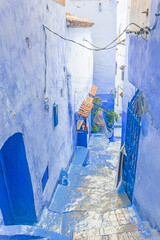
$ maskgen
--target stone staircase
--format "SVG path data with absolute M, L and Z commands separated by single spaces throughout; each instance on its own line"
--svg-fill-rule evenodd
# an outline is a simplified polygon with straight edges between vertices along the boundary
M 125 239 L 123 240 L 142 239 L 160 239 L 158 232 L 155 230 L 151 229 L 149 224 L 147 223 L 149 222 L 143 222 L 139 223 L 133 223 L 116 226 L 109 227 L 103 228 L 92 229 L 90 230 L 77 233 L 73 233 L 73 240 L 100 240 L 105 239 L 112 240 L 118 240 Z
M 89 211 L 84 213 L 75 211 L 61 214 L 55 213 L 49 210 L 45 210 L 46 214 L 43 220 L 43 225 L 41 221 L 39 228 L 46 228 L 47 230 L 56 232 L 68 236 L 74 240 L 100 240 L 105 239 L 112 240 L 117 240 L 148 239 L 157 240 L 155 239 L 160 239 L 159 233 L 154 229 L 152 229 L 147 221 L 143 221 L 139 219 L 139 217 L 136 213 L 130 206 L 126 208 L 120 208 L 113 211 L 109 211 L 102 213 L 98 213 L 93 211 Z M 65 229 L 65 224 L 69 227 Z
M 115 182 L 117 165 L 120 145 L 119 141 L 109 143 L 107 139 L 102 136 L 92 136 L 90 143 L 90 157 L 89 161 L 90 163 L 87 167 L 83 167 L 83 158 L 81 157 L 76 159 L 72 164 L 69 171 L 69 186 L 63 186 L 59 185 L 52 201 L 48 209 L 45 209 L 39 222 L 37 227 L 41 228 L 59 233 L 69 237 L 74 240 L 98 240 L 103 239 L 114 240 L 151 239 L 153 240 L 160 239 L 160 236 L 157 231 L 151 228 L 148 222 L 142 220 L 136 211 L 132 206 L 123 188 L 115 189 Z M 78 156 L 82 156 L 81 151 Z
M 21 225 L 11 225 L 9 226 L 1 226 L 0 231 L 0 240 L 37 240 L 71 240 L 71 238 L 67 236 L 62 235 L 55 232 L 46 230 L 47 229 L 38 228 L 37 226 Z

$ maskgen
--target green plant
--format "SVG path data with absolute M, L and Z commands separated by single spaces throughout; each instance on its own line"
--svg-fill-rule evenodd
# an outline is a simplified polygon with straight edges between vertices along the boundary
M 92 118 L 93 124 L 91 128 L 91 132 L 99 132 L 99 127 L 97 123 L 97 119 L 96 117 L 99 111 L 100 112 L 104 111 L 101 107 L 102 105 L 102 101 L 99 97 L 95 97 L 93 101 L 93 107 L 92 111 L 91 115 L 92 113 Z
M 103 105 L 101 104 L 102 100 L 98 97 L 95 97 L 93 101 L 94 106 L 95 105 L 99 105 L 97 106 Z
M 115 121 L 117 122 L 118 115 L 117 114 L 114 110 L 109 110 L 105 109 L 106 114 L 107 126 L 111 126 Z
M 92 111 L 92 118 L 94 118 L 96 116 L 99 111 L 103 111 L 102 107 L 101 109 L 102 103 L 102 101 L 99 97 L 95 97 L 93 101 L 93 106 L 94 104 Z
M 91 128 L 91 132 L 98 132 L 99 131 L 99 127 L 97 125 L 93 125 Z

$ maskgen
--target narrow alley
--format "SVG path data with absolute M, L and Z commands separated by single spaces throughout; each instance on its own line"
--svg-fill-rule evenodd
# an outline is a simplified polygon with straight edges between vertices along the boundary
M 89 145 L 90 153 L 89 160 L 87 149 L 78 147 L 75 158 L 70 168 L 68 177 L 69 185 L 65 186 L 59 185 L 51 203 L 49 209 L 45 209 L 40 221 L 38 227 L 66 235 L 75 240 L 101 240 L 99 239 L 118 240 L 122 239 L 127 240 L 136 239 L 140 240 L 147 239 L 160 239 L 159 235 L 156 231 L 151 229 L 148 222 L 142 220 L 133 208 L 122 186 L 118 190 L 115 188 L 117 165 L 119 155 L 120 143 L 120 129 L 115 129 L 117 137 L 114 137 L 114 141 L 110 142 L 104 135 L 98 134 L 93 134 Z
M 1 54 L 0 63 L 0 240 L 29 240 L 33 239 L 54 240 L 146 240 L 160 240 L 160 113 L 159 109 L 160 97 L 160 0 L 22 0 L 0 0 L 0 50 Z

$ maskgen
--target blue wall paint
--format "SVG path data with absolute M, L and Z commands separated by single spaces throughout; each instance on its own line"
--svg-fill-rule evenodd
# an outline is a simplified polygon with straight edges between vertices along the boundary
M 8 194 L 6 186 L 5 181 L 4 175 L 2 167 L 2 153 L 0 150 L 0 187 L 1 191 L 0 198 L 0 207 L 2 212 L 4 223 L 7 225 L 13 224 L 13 216 L 12 209 L 10 203 Z
M 104 110 L 107 109 L 108 110 L 114 110 L 114 94 L 98 94 L 98 95 L 102 101 L 102 106 L 100 107 Z M 103 114 L 104 120 L 107 127 L 107 125 L 106 112 L 104 111 Z
M 49 203 L 61 169 L 67 167 L 70 160 L 72 158 L 76 140 L 74 111 L 71 113 L 69 94 L 70 94 L 66 80 L 67 74 L 64 67 L 66 67 L 66 45 L 64 41 L 46 30 L 46 36 L 42 27 L 43 23 L 51 29 L 64 36 L 66 35 L 66 25 L 65 8 L 53 1 L 47 0 L 23 0 L 7 1 L 1 0 L 0 5 L 1 12 L 0 19 L 1 23 L 0 28 L 1 35 L 0 44 L 1 59 L 0 60 L 0 100 L 1 104 L 0 113 L 1 118 L 0 133 L 0 149 L 6 140 L 16 132 L 21 132 L 23 136 L 31 179 L 35 204 L 36 214 L 38 218 L 43 208 Z M 55 129 L 53 122 L 53 103 L 58 104 L 59 110 L 59 121 Z M 42 178 L 47 166 L 49 166 L 49 179 L 43 192 L 42 190 Z M 49 113 L 47 115 L 44 109 L 44 100 L 46 96 L 49 100 Z M 87 95 L 88 92 L 85 88 L 82 94 Z M 46 94 L 43 93 L 46 84 Z M 63 89 L 63 97 L 61 94 L 61 89 Z M 25 38 L 29 38 L 28 42 Z
M 126 132 L 127 116 L 127 113 L 123 111 L 122 114 L 122 132 L 121 143 L 121 147 L 124 145 Z
M 97 94 L 97 96 L 99 96 L 102 101 L 102 108 L 105 109 L 110 110 L 114 110 L 114 94 Z
M 144 41 L 141 37 L 130 36 L 129 55 L 129 81 L 133 84 L 143 92 L 145 97 L 145 105 L 144 112 L 142 120 L 142 131 L 139 146 L 139 154 L 137 163 L 136 182 L 135 180 L 134 200 L 135 204 L 137 204 L 141 213 L 143 217 L 147 219 L 151 222 L 152 226 L 160 228 L 160 209 L 159 205 L 160 199 L 159 189 L 160 183 L 160 164 L 159 160 L 160 152 L 159 148 L 160 138 L 160 130 L 159 132 L 160 122 L 159 106 L 160 98 L 160 67 L 160 60 L 159 56 L 160 48 L 159 41 L 160 43 L 160 34 L 159 30 L 160 26 L 160 19 L 159 19 L 157 27 L 154 32 L 151 33 L 147 41 Z M 153 25 L 155 20 L 155 14 L 157 11 L 159 0 L 154 1 L 152 0 L 151 11 L 151 25 Z
M 46 24 L 49 27 L 64 35 L 66 26 L 65 11 L 64 7 L 52 1 L 23 1 L 17 0 L 15 1 L 1 1 L 0 5 L 1 11 L 0 20 L 2 24 L 0 27 L 1 36 L 0 45 L 1 56 L 0 63 L 0 87 L 1 91 L 0 96 L 1 107 L 0 112 L 1 119 L 0 138 L 0 147 L 2 147 L 5 141 L 16 132 L 22 132 L 23 134 L 28 162 L 33 188 L 36 210 L 36 214 L 39 215 L 43 206 L 49 202 L 61 168 L 66 166 L 72 154 L 72 149 L 68 148 L 65 155 L 60 153 L 61 146 L 66 142 L 65 150 L 70 139 L 68 130 L 69 126 L 68 121 L 68 108 L 67 87 L 65 81 L 65 75 L 63 68 L 65 65 L 65 43 L 47 31 L 47 69 L 46 73 L 47 85 L 46 95 L 44 95 L 45 75 L 45 38 L 42 24 Z M 50 178 L 47 185 L 42 195 L 41 180 L 47 165 L 51 165 L 50 172 Z M 52 109 L 54 102 L 59 104 L 59 124 L 54 130 L 53 123 L 53 113 Z M 49 97 L 49 104 L 50 110 L 48 116 L 44 110 L 44 98 Z M 64 94 L 65 102 L 60 96 L 60 89 L 64 87 Z M 26 41 L 26 37 L 30 38 L 31 48 L 28 48 L 28 44 Z M 48 11 L 46 7 L 48 3 Z
M 44 191 L 45 188 L 48 180 L 49 178 L 49 172 L 48 165 L 47 167 L 44 174 L 42 178 L 42 190 Z
M 7 191 L 8 199 L 5 199 L 6 196 L 4 194 L 4 199 L 1 201 L 5 201 L 9 200 L 11 211 L 8 215 L 13 218 L 13 223 L 11 220 L 10 224 L 14 223 L 15 224 L 32 224 L 37 221 L 35 210 L 33 192 L 30 175 L 27 161 L 26 156 L 23 138 L 21 133 L 16 133 L 6 141 L 4 145 L 1 150 L 2 153 L 1 164 L 4 177 L 5 185 Z M 4 217 L 7 213 L 6 211 Z M 12 215 L 9 214 L 12 213 Z

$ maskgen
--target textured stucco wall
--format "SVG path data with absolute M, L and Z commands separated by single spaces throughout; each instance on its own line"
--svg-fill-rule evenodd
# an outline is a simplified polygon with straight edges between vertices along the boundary
M 160 168 L 160 160 L 159 162 L 160 150 L 159 146 L 160 140 L 160 116 L 159 112 L 160 92 L 160 67 L 159 69 L 160 61 L 159 55 L 160 51 L 160 34 L 159 30 L 160 24 L 160 19 L 159 19 L 157 27 L 150 35 L 148 40 L 144 41 L 141 37 L 130 36 L 129 59 L 129 80 L 132 83 L 144 93 L 145 101 L 145 105 L 144 112 L 142 120 L 142 128 L 139 146 L 139 152 L 137 164 L 136 179 L 135 183 L 134 196 L 134 201 L 137 205 L 143 217 L 147 219 L 151 222 L 152 226 L 160 228 L 160 209 L 159 205 L 160 199 L 160 174 L 159 176 Z M 151 10 L 151 15 L 150 24 L 153 25 L 155 20 L 155 13 L 157 13 L 157 8 L 160 1 L 156 0 L 157 1 L 152 1 Z
M 37 215 L 39 215 L 43 206 L 49 202 L 61 169 L 67 166 L 73 152 L 73 146 L 71 136 L 71 127 L 70 116 L 68 100 L 69 96 L 65 68 L 65 42 L 54 35 L 47 31 L 46 52 L 46 57 L 47 61 L 46 68 L 46 94 L 44 94 L 45 78 L 45 37 L 42 25 L 44 24 L 65 37 L 66 27 L 65 8 L 53 1 L 32 0 L 26 0 L 4 1 L 0 1 L 0 31 L 1 35 L 0 42 L 0 50 L 1 54 L 0 63 L 0 101 L 1 105 L 0 110 L 0 149 L 8 138 L 16 132 L 21 132 L 23 135 L 33 188 L 36 211 Z M 53 103 L 59 104 L 59 123 L 57 127 L 54 127 L 53 114 Z M 43 193 L 41 180 L 48 164 L 49 168 L 49 179 Z M 49 114 L 47 115 L 44 109 L 44 98 L 49 97 Z M 30 38 L 29 47 L 26 41 L 26 37 Z M 63 94 L 60 93 L 63 88 Z
M 122 71 L 120 67 L 122 66 L 126 66 L 125 59 L 125 53 L 126 45 L 122 44 L 118 44 L 116 48 L 116 61 L 117 67 L 115 79 L 115 88 L 116 92 L 115 103 L 115 111 L 117 112 L 118 116 L 117 125 L 122 125 L 122 118 L 120 114 L 122 113 L 122 109 L 123 97 L 119 95 L 122 93 L 123 93 L 123 89 L 124 81 L 122 78 Z M 126 27 L 127 17 L 127 0 L 119 0 L 117 6 L 117 35 L 119 35 L 123 32 Z M 118 40 L 118 42 L 120 42 L 127 38 L 126 37 L 124 33 Z M 126 70 L 124 67 L 124 71 Z
M 73 112 L 77 112 L 83 101 L 84 101 L 91 89 L 93 81 L 93 52 L 75 44 L 69 42 L 68 41 L 66 45 L 67 49 L 66 56 L 67 68 L 67 72 L 69 76 L 70 74 L 70 85 L 71 91 L 72 103 Z M 86 43 L 84 44 L 83 38 L 85 38 L 92 42 L 91 33 L 91 28 L 69 28 L 71 27 L 67 28 L 67 36 L 68 38 L 85 45 L 85 46 L 89 47 L 90 46 Z
M 122 110 L 123 108 L 122 115 L 122 136 L 121 143 L 122 147 L 125 141 L 126 128 L 127 114 L 128 103 L 132 98 L 134 95 L 136 90 L 135 86 L 131 83 L 130 84 L 129 78 L 130 76 L 128 74 L 128 69 L 130 66 L 129 67 L 128 56 L 128 52 L 130 48 L 129 41 L 129 37 L 130 36 L 126 35 L 126 40 L 125 57 L 125 66 L 124 82 L 123 91 L 123 95 Z
M 103 47 L 105 46 L 116 38 L 116 10 L 117 4 L 115 0 L 109 1 L 110 0 L 92 1 L 74 1 L 66 0 L 66 6 L 67 12 L 69 12 L 88 19 L 95 23 L 91 30 L 93 42 L 96 46 Z M 98 88 L 97 94 L 105 94 L 110 93 L 111 89 L 114 90 L 115 84 L 115 68 L 116 54 L 116 50 L 114 47 L 112 50 L 106 51 L 94 52 L 94 83 Z M 102 11 L 99 11 L 99 3 L 101 3 Z

